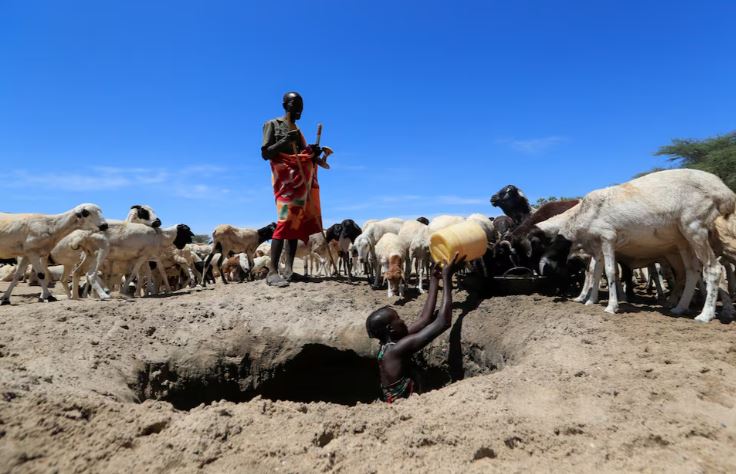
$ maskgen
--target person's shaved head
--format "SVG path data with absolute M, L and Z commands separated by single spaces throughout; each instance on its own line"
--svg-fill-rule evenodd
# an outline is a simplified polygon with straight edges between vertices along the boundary
M 395 310 L 389 306 L 385 306 L 376 310 L 369 315 L 366 321 L 366 329 L 369 337 L 379 339 L 379 341 L 384 342 L 389 339 L 400 338 L 406 335 L 406 325 Z

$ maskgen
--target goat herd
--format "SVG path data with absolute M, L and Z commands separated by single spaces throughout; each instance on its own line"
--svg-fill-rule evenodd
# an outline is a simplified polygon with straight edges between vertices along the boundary
M 733 308 L 730 297 L 736 289 L 733 266 L 736 261 L 736 196 L 717 176 L 697 170 L 678 169 L 655 172 L 623 184 L 591 192 L 581 200 L 552 201 L 533 210 L 524 194 L 512 184 L 503 188 L 490 199 L 505 215 L 493 219 L 477 213 L 467 217 L 443 215 L 432 218 L 370 220 L 359 226 L 349 218 L 299 243 L 295 254 L 304 262 L 304 275 L 366 275 L 377 289 L 386 281 L 389 296 L 400 295 L 412 283 L 423 293 L 431 262 L 429 247 L 431 233 L 464 220 L 476 223 L 485 231 L 489 247 L 484 257 L 467 265 L 485 285 L 509 270 L 520 266 L 555 283 L 558 292 L 567 293 L 579 285 L 581 290 L 575 301 L 596 304 L 603 272 L 609 284 L 607 312 L 617 312 L 619 299 L 633 296 L 633 278 L 637 271 L 656 288 L 661 301 L 668 300 L 677 315 L 688 311 L 697 287 L 705 298 L 702 311 L 696 320 L 706 322 L 714 318 L 718 299 L 723 303 L 722 318 L 732 318 Z M 105 220 L 98 205 L 84 204 L 58 215 L 0 213 L 0 257 L 6 265 L 4 279 L 12 279 L 0 302 L 9 305 L 11 292 L 21 279 L 36 278 L 42 289 L 39 301 L 55 301 L 48 288 L 52 280 L 57 280 L 70 299 L 92 295 L 106 301 L 112 291 L 139 296 L 179 287 L 212 284 L 216 275 L 227 281 L 264 278 L 270 264 L 269 243 L 276 226 L 272 223 L 260 229 L 245 229 L 227 225 L 216 226 L 210 244 L 194 244 L 190 227 L 181 224 L 165 228 L 150 206 L 133 205 L 125 221 Z M 25 273 L 30 263 L 33 272 Z

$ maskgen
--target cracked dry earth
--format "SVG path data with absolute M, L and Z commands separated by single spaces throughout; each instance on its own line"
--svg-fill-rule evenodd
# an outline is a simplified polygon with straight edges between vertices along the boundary
M 372 291 L 365 283 L 328 282 L 298 283 L 280 291 L 257 281 L 131 301 L 61 301 L 49 304 L 34 303 L 38 288 L 21 288 L 12 306 L 0 308 L 0 472 L 421 472 L 634 471 L 663 472 L 736 472 L 736 326 L 672 317 L 655 305 L 622 305 L 622 314 L 608 315 L 601 308 L 536 295 L 499 297 L 474 302 L 463 290 L 456 293 L 455 325 L 417 357 L 417 375 L 431 391 L 391 405 L 373 402 L 377 389 L 375 346 L 365 336 L 364 321 L 370 311 L 386 303 L 384 291 Z M 415 319 L 424 297 L 416 297 L 397 308 L 406 319 Z

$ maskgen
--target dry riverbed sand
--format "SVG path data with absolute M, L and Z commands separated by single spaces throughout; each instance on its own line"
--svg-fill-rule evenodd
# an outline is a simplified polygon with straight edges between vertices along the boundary
M 39 288 L 21 286 L 12 306 L 0 307 L 0 472 L 484 472 L 571 471 L 736 472 L 736 324 L 699 324 L 688 318 L 674 318 L 653 304 L 622 305 L 622 314 L 607 315 L 601 306 L 586 306 L 545 296 L 512 296 L 475 300 L 462 290 L 456 293 L 455 325 L 417 358 L 418 376 L 429 389 L 451 384 L 390 406 L 376 401 L 375 344 L 367 339 L 363 322 L 370 311 L 386 303 L 385 291 L 373 291 L 363 282 L 298 283 L 279 291 L 260 282 L 237 284 L 137 300 L 35 302 Z M 425 298 L 419 296 L 396 307 L 407 320 L 415 318 Z

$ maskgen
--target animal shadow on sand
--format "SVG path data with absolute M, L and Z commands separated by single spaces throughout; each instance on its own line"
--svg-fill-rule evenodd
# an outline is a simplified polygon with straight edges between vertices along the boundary
M 653 312 L 658 313 L 665 317 L 676 319 L 693 319 L 697 314 L 697 310 L 693 309 L 684 314 L 675 314 L 670 309 L 658 302 L 655 296 L 636 294 L 631 302 L 620 302 L 617 315 L 634 314 L 645 312 L 649 313 Z M 592 306 L 605 307 L 608 301 L 608 292 L 601 289 L 599 303 Z M 733 319 L 722 317 L 722 309 L 718 308 L 716 318 L 723 324 L 731 324 Z M 701 308 L 703 303 L 700 301 L 693 301 L 690 308 Z M 554 302 L 572 301 L 565 298 L 554 298 Z

